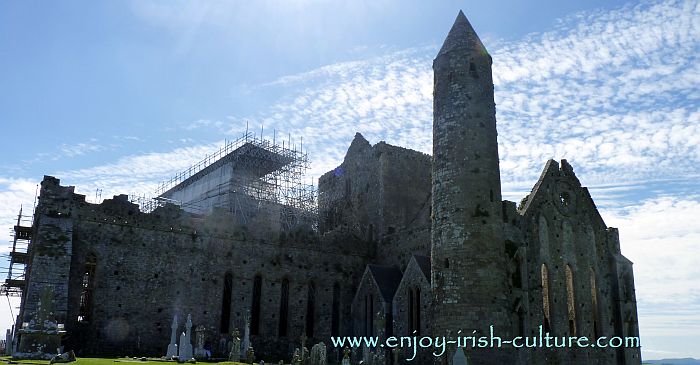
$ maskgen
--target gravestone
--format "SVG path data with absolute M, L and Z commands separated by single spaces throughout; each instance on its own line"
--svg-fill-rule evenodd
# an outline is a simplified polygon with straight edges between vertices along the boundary
M 233 330 L 232 337 L 232 343 L 228 358 L 229 358 L 229 361 L 236 362 L 240 360 L 241 348 L 241 339 L 239 338 L 240 334 L 237 328 Z
M 311 350 L 309 362 L 310 365 L 326 365 L 326 347 L 323 342 L 319 342 L 319 343 L 313 346 Z
M 343 352 L 343 356 L 342 360 L 341 365 L 350 365 L 350 354 L 351 352 L 349 348 L 347 347 L 345 347 Z
M 363 360 L 365 364 L 367 364 L 371 363 L 371 359 L 372 355 L 368 346 L 366 344 L 363 348 L 362 360 Z
M 208 357 L 204 348 L 204 340 L 206 328 L 202 325 L 200 325 L 195 328 L 195 336 L 196 344 L 194 352 L 194 356 L 199 358 L 203 358 Z
M 452 365 L 466 365 L 468 364 L 467 359 L 464 353 L 463 349 L 458 347 L 455 351 L 455 353 L 453 356 L 452 361 Z
M 176 335 L 178 324 L 178 319 L 176 313 L 173 318 L 173 321 L 171 325 L 171 336 L 170 343 L 168 346 L 165 358 L 170 360 L 174 356 L 178 356 L 177 334 Z
M 309 351 L 308 348 L 304 347 L 302 347 L 301 352 L 301 356 L 302 364 L 308 364 L 309 355 Z
M 255 357 L 254 350 L 252 345 L 250 345 L 247 350 L 246 357 L 246 363 L 249 364 L 253 364 Z
M 244 335 L 242 343 L 241 354 L 242 357 L 246 357 L 248 352 L 248 349 L 250 345 L 250 315 L 249 311 L 248 311 L 245 316 L 245 322 Z
M 191 315 L 188 314 L 187 320 L 185 328 L 186 328 L 186 332 L 183 332 L 180 337 L 179 354 L 179 361 L 182 362 L 187 361 L 193 358 L 193 353 L 191 341 L 191 328 L 192 326 Z
M 301 364 L 301 357 L 299 348 L 296 348 L 294 351 L 291 364 L 293 365 L 297 365 Z

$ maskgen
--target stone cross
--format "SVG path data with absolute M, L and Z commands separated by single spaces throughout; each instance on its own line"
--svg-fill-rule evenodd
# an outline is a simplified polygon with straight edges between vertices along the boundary
M 177 334 L 176 334 L 178 326 L 178 318 L 176 313 L 173 318 L 173 321 L 171 325 L 171 336 L 170 343 L 168 346 L 166 354 L 166 359 L 170 359 L 174 356 L 178 356 Z

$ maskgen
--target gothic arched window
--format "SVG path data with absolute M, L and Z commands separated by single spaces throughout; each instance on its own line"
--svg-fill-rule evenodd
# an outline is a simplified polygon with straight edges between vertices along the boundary
M 543 328 L 545 332 L 551 332 L 551 309 L 550 305 L 549 284 L 548 270 L 546 264 L 542 264 L 541 269 L 541 282 L 542 288 L 543 310 Z

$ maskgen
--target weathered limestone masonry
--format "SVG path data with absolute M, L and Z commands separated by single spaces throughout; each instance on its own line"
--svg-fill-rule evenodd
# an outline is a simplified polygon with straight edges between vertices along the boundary
M 286 359 L 304 329 L 313 338 L 326 341 L 331 334 L 331 317 L 338 316 L 338 334 L 351 334 L 349 306 L 368 257 L 366 246 L 336 244 L 323 247 L 315 236 L 293 237 L 289 235 L 273 240 L 256 239 L 245 227 L 235 226 L 223 211 L 204 217 L 189 214 L 170 204 L 148 214 L 139 212 L 138 206 L 128 202 L 126 196 L 117 196 L 98 205 L 86 203 L 83 195 L 72 194 L 73 188 L 61 187 L 57 179 L 47 176 L 42 183 L 41 203 L 36 211 L 42 216 L 36 221 L 40 239 L 33 243 L 29 289 L 23 302 L 20 317 L 27 322 L 36 303 L 34 288 L 49 283 L 56 287 L 56 306 L 60 323 L 65 323 L 69 335 L 65 340 L 66 346 L 83 354 L 160 354 L 167 347 L 173 313 L 184 319 L 191 312 L 195 326 L 204 325 L 208 342 L 216 352 L 221 335 L 225 337 L 235 328 L 244 329 L 244 315 L 251 311 L 257 313 L 257 328 L 253 330 L 252 341 L 257 353 Z M 283 281 L 287 287 L 286 334 L 280 335 L 280 307 Z M 230 285 L 230 305 L 222 304 L 226 285 Z M 312 329 L 308 329 L 305 315 L 313 314 Z M 345 305 L 334 307 L 339 313 L 332 314 L 334 301 Z M 64 227 L 73 227 L 66 235 Z M 308 305 L 313 305 L 315 309 L 309 313 Z M 226 306 L 231 311 L 227 314 L 222 311 Z M 96 267 L 89 275 L 90 264 Z M 50 232 L 51 238 L 41 233 Z
M 58 323 L 66 323 L 69 306 L 68 301 L 68 286 L 70 263 L 73 252 L 73 224 L 70 209 L 74 188 L 58 188 L 58 179 L 45 179 L 41 185 L 41 192 L 36 212 L 35 238 L 32 242 L 32 270 L 30 274 L 33 280 L 28 283 L 23 299 L 24 316 L 20 316 L 23 322 L 29 322 L 31 319 L 30 315 L 36 310 L 44 286 L 53 286 L 54 292 L 54 300 L 53 307 L 55 319 Z
M 225 174 L 218 168 L 247 152 L 238 148 L 171 189 L 192 201 L 207 201 L 204 212 L 168 204 L 145 214 L 123 194 L 94 205 L 52 176 L 43 179 L 28 251 L 26 282 L 16 328 L 36 319 L 41 295 L 52 295 L 55 320 L 65 325 L 64 347 L 80 355 L 163 355 L 170 345 L 172 316 L 177 315 L 181 325 L 191 313 L 193 328 L 203 328 L 204 345 L 215 357 L 230 358 L 233 333 L 248 334 L 258 361 L 289 363 L 303 336 L 307 348 L 324 341 L 330 363 L 339 363 L 343 350 L 331 347 L 330 336 L 450 336 L 489 335 L 490 324 L 503 340 L 518 336 L 538 336 L 540 327 L 554 336 L 620 337 L 639 336 L 632 264 L 621 253 L 617 229 L 606 226 L 589 194 L 566 161 L 548 161 L 532 192 L 519 203 L 502 201 L 491 58 L 461 11 L 434 62 L 434 156 L 381 142 L 372 145 L 358 132 L 341 165 L 319 178 L 317 226 L 304 221 L 293 228 L 277 219 L 287 207 L 268 200 L 266 212 L 242 221 L 230 207 L 232 200 L 207 200 L 208 185 L 237 179 L 235 165 Z M 640 348 L 569 348 L 470 349 L 455 357 L 476 365 L 505 364 L 640 365 Z M 413 348 L 391 353 L 385 349 L 353 350 L 355 364 L 360 356 L 392 358 L 398 354 L 398 364 L 450 363 L 456 351 L 452 346 L 443 357 L 434 358 L 432 349 L 422 349 L 411 363 Z M 219 195 L 246 199 L 256 208 L 256 197 L 226 185 Z M 243 175 L 255 186 L 268 186 L 258 176 Z M 22 331 L 14 334 L 14 349 L 22 342 Z
M 429 255 L 430 225 L 430 209 L 431 163 L 430 156 L 413 150 L 394 146 L 381 142 L 373 146 L 358 132 L 350 145 L 343 163 L 337 168 L 323 175 L 319 180 L 319 205 L 322 214 L 320 224 L 321 233 L 340 232 L 371 243 L 376 251 L 379 264 L 406 267 L 412 254 Z
M 461 11 L 434 62 L 433 182 L 432 278 L 433 298 L 433 334 L 437 336 L 457 336 L 458 331 L 488 335 L 490 325 L 494 325 L 494 330 L 506 336 L 510 335 L 509 319 L 507 315 L 506 279 L 499 165 L 493 85 L 491 71 L 491 58 L 464 15 Z M 487 349 L 473 352 L 470 357 L 476 363 L 513 363 L 508 351 L 501 349 Z

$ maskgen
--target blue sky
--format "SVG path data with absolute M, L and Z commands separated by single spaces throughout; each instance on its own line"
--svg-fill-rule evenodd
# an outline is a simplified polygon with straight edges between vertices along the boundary
M 548 158 L 567 158 L 596 201 L 608 226 L 620 227 L 623 253 L 634 262 L 644 358 L 700 356 L 700 236 L 700 147 L 700 4 L 696 1 L 516 1 L 495 0 L 487 2 L 353 1 L 341 2 L 300 0 L 294 1 L 219 2 L 139 1 L 102 2 L 72 1 L 57 2 L 9 1 L 0 3 L 0 123 L 4 138 L 0 148 L 0 225 L 6 233 L 21 204 L 32 204 L 37 183 L 44 174 L 55 175 L 94 201 L 97 187 L 105 197 L 121 193 L 149 193 L 159 183 L 244 132 L 247 121 L 256 131 L 263 124 L 268 138 L 272 129 L 303 139 L 314 163 L 309 180 L 339 164 L 355 132 L 359 131 L 373 143 L 384 141 L 430 153 L 432 113 L 432 60 L 458 12 L 462 8 L 493 56 L 504 198 L 518 201 L 529 192 Z M 11 319 L 7 305 L 0 306 L 0 328 L 9 326 Z

